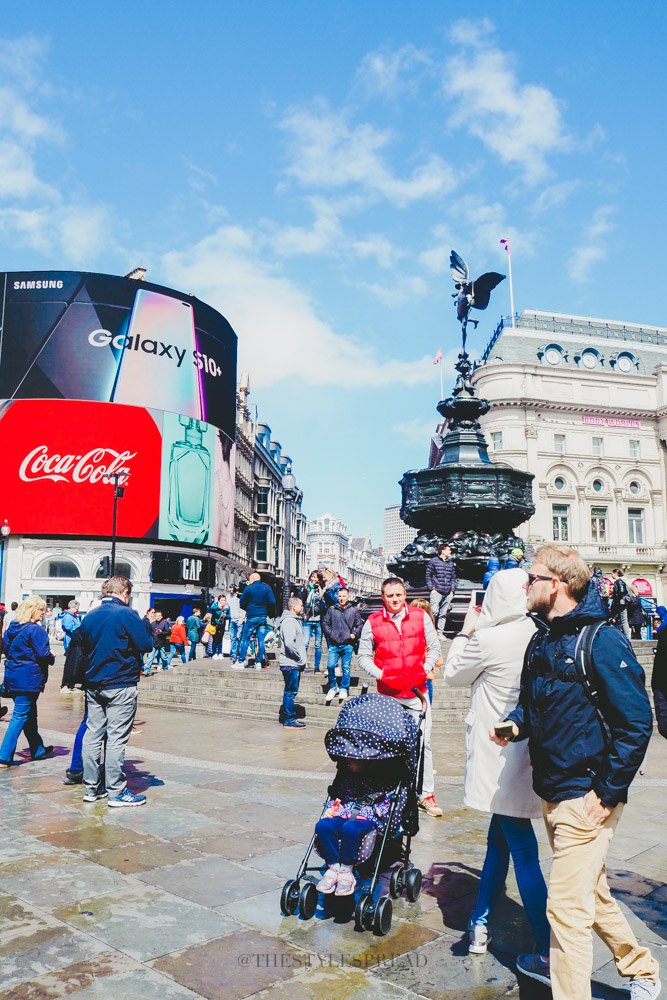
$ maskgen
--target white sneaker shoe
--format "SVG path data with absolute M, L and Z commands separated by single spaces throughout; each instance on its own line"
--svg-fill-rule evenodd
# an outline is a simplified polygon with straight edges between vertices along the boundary
M 492 938 L 486 925 L 480 924 L 474 924 L 468 931 L 469 944 L 468 951 L 472 954 L 485 954 Z
M 239 661 L 238 665 L 237 665 L 239 669 L 245 669 L 247 665 L 246 661 Z
M 232 663 L 231 665 L 230 663 L 230 669 L 235 670 L 242 670 L 245 668 L 241 665 L 236 663 Z
M 339 695 L 339 690 L 332 687 L 327 693 L 325 699 L 326 703 L 329 704 L 333 701 L 333 699 Z
M 256 663 L 254 667 L 255 670 L 262 670 L 262 667 L 261 663 Z
M 339 692 L 339 700 L 340 702 L 344 702 L 348 697 L 348 693 L 347 689 L 341 689 Z
M 660 980 L 653 981 L 646 979 L 635 979 L 630 980 L 630 1000 L 655 1000 L 661 994 L 661 984 Z

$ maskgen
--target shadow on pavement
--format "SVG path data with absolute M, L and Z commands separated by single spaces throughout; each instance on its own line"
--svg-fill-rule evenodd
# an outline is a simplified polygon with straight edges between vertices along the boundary
M 166 783 L 160 779 L 149 771 L 141 769 L 135 765 L 145 763 L 139 760 L 126 760 L 124 764 L 124 770 L 128 781 L 128 785 L 134 793 L 142 793 L 147 789 L 151 787 L 163 786 Z

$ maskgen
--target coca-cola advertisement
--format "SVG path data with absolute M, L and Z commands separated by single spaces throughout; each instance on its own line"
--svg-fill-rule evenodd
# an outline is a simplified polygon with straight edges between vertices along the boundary
M 15 534 L 47 534 L 112 535 L 113 488 L 104 477 L 120 469 L 129 471 L 118 482 L 125 487 L 125 494 L 118 504 L 117 534 L 129 538 L 158 537 L 162 443 L 161 426 L 162 414 L 141 407 L 62 400 L 18 400 L 0 404 L 0 440 L 2 444 L 2 509 Z
M 194 297 L 145 281 L 93 273 L 51 271 L 0 273 L 1 316 L 0 361 L 0 399 L 55 399 L 86 400 L 142 406 L 184 415 L 222 430 L 233 442 L 235 435 L 236 366 L 237 338 L 229 323 L 219 312 Z

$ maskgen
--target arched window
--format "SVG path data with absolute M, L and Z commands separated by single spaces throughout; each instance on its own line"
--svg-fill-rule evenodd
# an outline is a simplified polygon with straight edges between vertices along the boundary
M 40 566 L 35 574 L 36 578 L 80 578 L 80 571 L 74 562 L 68 558 L 60 557 L 53 557 L 44 561 Z
M 133 573 L 132 568 L 128 562 L 116 560 L 115 567 L 115 575 L 125 576 L 129 579 L 132 579 Z M 105 579 L 109 576 L 104 570 L 103 562 L 101 559 L 95 574 L 96 579 Z

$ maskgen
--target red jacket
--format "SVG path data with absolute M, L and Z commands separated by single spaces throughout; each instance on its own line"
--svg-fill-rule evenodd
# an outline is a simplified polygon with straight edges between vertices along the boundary
M 188 643 L 185 626 L 184 624 L 177 623 L 172 626 L 170 637 L 170 642 L 173 644 L 178 644 L 187 645 Z
M 424 618 L 425 611 L 406 605 L 400 633 L 385 607 L 369 616 L 375 647 L 374 663 L 382 670 L 382 677 L 377 683 L 378 693 L 399 698 L 414 698 L 413 688 L 417 687 L 423 693 L 426 689 L 426 678 L 424 668 L 427 649 L 425 637 Z

